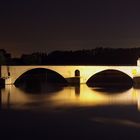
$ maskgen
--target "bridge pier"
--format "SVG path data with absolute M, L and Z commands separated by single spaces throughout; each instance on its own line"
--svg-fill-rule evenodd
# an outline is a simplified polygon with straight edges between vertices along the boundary
M 66 78 L 67 81 L 69 85 L 76 86 L 80 85 L 81 84 L 80 77 L 81 76 L 78 76 L 74 77 Z
M 140 88 L 140 76 L 138 77 L 133 77 L 133 81 L 134 85 L 133 83 L 134 88 Z

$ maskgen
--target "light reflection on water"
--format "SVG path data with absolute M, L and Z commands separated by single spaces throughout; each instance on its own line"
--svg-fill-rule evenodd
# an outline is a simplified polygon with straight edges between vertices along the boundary
M 83 84 L 78 87 L 65 87 L 60 90 L 53 90 L 53 92 L 49 92 L 52 90 L 43 90 L 42 92 L 34 94 L 28 93 L 27 92 L 15 87 L 14 85 L 7 85 L 4 90 L 3 88 L 1 91 L 1 108 L 3 109 L 10 108 L 15 109 L 19 109 L 38 110 L 36 111 L 42 110 L 49 111 L 47 110 L 52 110 L 56 108 L 80 107 L 94 107 L 92 108 L 99 106 L 126 106 L 135 105 L 137 108 L 137 110 L 140 110 L 140 90 L 132 88 L 128 90 L 124 91 L 117 91 L 116 93 L 112 92 L 97 90 L 90 88 L 85 84 Z
M 52 86 L 49 87 L 45 86 L 41 92 L 36 93 L 29 93 L 24 90 L 15 87 L 14 85 L 10 86 L 10 85 L 1 90 L 1 111 L 1 117 L 2 131 L 7 133 L 7 131 L 15 135 L 15 130 L 19 129 L 21 133 L 27 132 L 31 132 L 30 135 L 36 137 L 34 134 L 40 133 L 42 137 L 42 131 L 46 135 L 46 131 L 50 139 L 60 139 L 57 137 L 60 136 L 65 136 L 65 140 L 69 135 L 71 139 L 76 139 L 80 138 L 85 140 L 84 138 L 88 139 L 92 137 L 94 132 L 94 139 L 102 140 L 106 137 L 110 137 L 114 140 L 114 136 L 122 139 L 128 139 L 136 134 L 136 136 L 140 137 L 140 130 L 139 132 L 140 124 L 140 89 L 136 89 L 132 88 L 124 91 L 110 91 L 99 90 L 94 88 L 90 88 L 85 84 L 83 84 L 78 87 L 66 87 L 60 88 L 56 87 L 52 90 L 47 88 L 53 88 Z M 124 138 L 119 136 L 118 133 L 125 137 Z M 10 126 L 12 129 L 7 130 Z M 75 138 L 76 135 L 79 138 Z M 54 135 L 59 134 L 56 136 Z

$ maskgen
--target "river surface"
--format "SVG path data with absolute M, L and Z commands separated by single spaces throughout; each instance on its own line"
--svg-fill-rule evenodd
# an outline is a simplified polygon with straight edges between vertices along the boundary
M 68 86 L 64 87 L 56 85 L 43 85 L 37 89 L 35 84 L 35 90 L 17 88 L 13 85 L 7 85 L 5 88 L 1 89 L 1 105 L 0 118 L 2 137 L 5 139 L 9 139 L 10 136 L 14 139 L 28 138 L 31 137 L 34 139 L 58 139 L 62 140 L 63 139 L 83 139 L 87 140 L 90 139 L 130 139 L 140 139 L 140 89 L 136 89 L 132 88 L 124 90 L 113 90 L 115 89 L 106 90 L 98 88 L 93 88 L 89 87 L 85 84 L 81 84 L 80 86 Z

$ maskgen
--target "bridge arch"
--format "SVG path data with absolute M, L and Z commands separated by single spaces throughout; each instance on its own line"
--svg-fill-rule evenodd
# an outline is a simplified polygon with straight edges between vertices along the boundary
M 26 80 L 28 80 L 33 75 L 35 76 L 34 79 L 37 80 L 39 79 L 39 76 L 41 76 L 45 81 L 45 77 L 48 82 L 52 82 L 52 83 L 54 82 L 66 84 L 68 83 L 67 81 L 62 75 L 55 71 L 47 68 L 43 68 L 39 67 L 41 68 L 35 68 L 29 69 L 25 71 L 23 71 L 19 76 L 18 75 L 14 81 L 14 84 L 17 85 L 18 85 L 19 82 L 26 82 Z M 40 75 L 38 74 L 42 74 Z
M 89 78 L 88 79 L 86 82 L 88 86 L 109 86 L 114 84 L 115 86 L 115 84 L 119 86 L 119 85 L 122 86 L 132 86 L 133 84 L 133 80 L 131 76 L 126 73 L 123 72 L 123 71 L 115 69 L 107 69 L 100 71 L 94 74 Z

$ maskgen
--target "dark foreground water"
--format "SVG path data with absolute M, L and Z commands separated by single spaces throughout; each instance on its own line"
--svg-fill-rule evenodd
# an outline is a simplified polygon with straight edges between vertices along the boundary
M 134 140 L 140 138 L 140 90 L 132 88 L 125 90 L 103 90 L 94 88 L 90 88 L 85 85 L 81 85 L 80 87 L 61 87 L 54 85 L 43 85 L 40 92 L 40 88 L 36 87 L 36 85 L 34 90 L 26 89 L 22 90 L 13 86 L 7 86 L 1 90 L 0 121 L 0 139 L 4 140 L 7 139 L 36 139 L 43 140 L 41 139 L 54 140 L 105 140 L 103 139 L 117 140 L 121 139 L 125 140 L 130 139 Z

